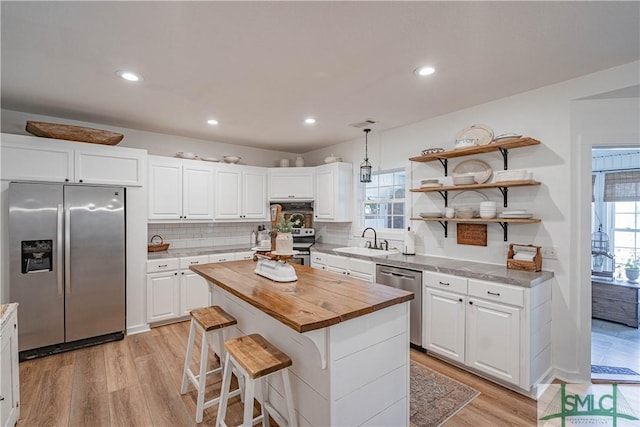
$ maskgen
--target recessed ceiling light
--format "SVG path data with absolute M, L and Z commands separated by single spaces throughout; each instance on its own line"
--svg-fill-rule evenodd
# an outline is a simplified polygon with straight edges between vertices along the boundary
M 314 124 L 316 123 L 316 119 L 312 118 L 313 117 L 309 117 L 304 120 L 305 124 Z
M 426 66 L 422 66 L 424 67 L 419 67 L 414 70 L 414 74 L 415 74 L 420 77 L 423 77 L 428 76 L 434 73 L 435 69 L 432 67 Z
M 218 125 L 219 122 L 217 120 L 213 119 L 209 119 L 208 121 L 207 119 L 207 123 L 210 125 Z
M 132 72 L 128 71 L 118 71 L 117 74 L 118 75 L 122 78 L 128 81 L 136 82 L 142 80 L 142 77 Z

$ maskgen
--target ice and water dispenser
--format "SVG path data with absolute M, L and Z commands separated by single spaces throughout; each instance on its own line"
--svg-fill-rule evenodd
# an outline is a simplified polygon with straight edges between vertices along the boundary
M 52 271 L 53 263 L 53 251 L 52 253 L 53 244 L 53 240 L 30 240 L 30 241 L 21 241 L 21 269 L 23 274 L 30 273 L 48 271 Z

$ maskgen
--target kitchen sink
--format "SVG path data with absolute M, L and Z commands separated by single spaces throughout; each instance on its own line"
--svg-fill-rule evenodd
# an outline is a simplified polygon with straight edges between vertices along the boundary
M 368 248 L 360 247 L 341 247 L 333 250 L 339 253 L 360 255 L 373 257 L 377 257 L 386 256 L 392 254 L 397 253 L 397 251 L 388 251 Z

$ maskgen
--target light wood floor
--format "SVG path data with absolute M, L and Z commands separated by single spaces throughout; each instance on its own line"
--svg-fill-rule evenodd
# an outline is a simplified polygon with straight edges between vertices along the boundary
M 20 366 L 21 396 L 21 416 L 17 427 L 48 426 L 98 427 L 109 426 L 195 426 L 195 393 L 191 385 L 187 394 L 182 396 L 179 392 L 189 327 L 188 321 L 156 328 L 149 332 L 130 336 L 120 341 L 23 362 Z M 446 423 L 447 427 L 456 426 L 536 426 L 536 402 L 424 354 L 411 350 L 412 359 L 476 389 L 482 394 Z M 231 399 L 226 421 L 229 426 L 241 423 L 242 409 L 239 397 Z M 216 375 L 209 378 L 206 397 L 211 398 L 220 391 L 220 378 Z M 217 406 L 205 410 L 202 426 L 214 425 Z M 195 372 L 199 349 L 195 349 L 192 368 Z M 210 368 L 218 364 L 211 356 Z M 253 411 L 258 414 L 257 406 Z

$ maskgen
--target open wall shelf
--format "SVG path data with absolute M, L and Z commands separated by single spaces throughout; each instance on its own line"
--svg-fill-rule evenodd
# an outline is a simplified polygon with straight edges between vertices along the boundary
M 458 218 L 432 218 L 412 217 L 411 220 L 415 221 L 436 222 L 440 223 L 444 230 L 444 238 L 448 237 L 448 222 L 459 223 L 466 223 L 479 224 L 496 223 L 502 226 L 504 241 L 508 241 L 508 225 L 512 223 L 521 224 L 527 224 L 540 223 L 542 219 L 534 218 L 527 219 L 517 218 L 493 218 L 489 219 L 477 218 L 466 219 Z

